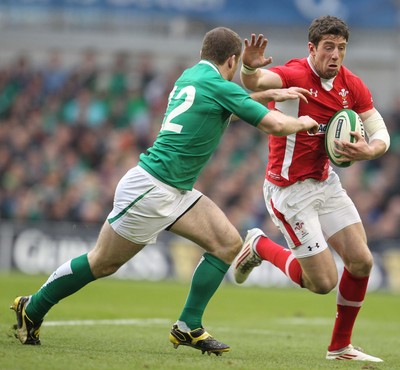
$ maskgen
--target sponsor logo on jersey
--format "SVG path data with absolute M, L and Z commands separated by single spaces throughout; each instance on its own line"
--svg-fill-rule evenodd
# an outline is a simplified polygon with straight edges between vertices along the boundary
M 307 131 L 308 135 L 312 136 L 317 135 L 325 135 L 327 127 L 327 124 L 325 123 L 321 123 L 320 125 L 319 123 L 318 131 L 314 134 L 308 132 Z

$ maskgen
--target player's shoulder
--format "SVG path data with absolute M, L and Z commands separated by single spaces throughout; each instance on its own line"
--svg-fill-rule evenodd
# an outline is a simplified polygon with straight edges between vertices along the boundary
M 185 69 L 179 79 L 188 80 L 201 80 L 206 79 L 219 78 L 220 76 L 218 69 L 210 62 L 202 60 L 196 64 L 189 68 Z
M 223 78 L 216 67 L 211 63 L 202 61 L 185 70 L 180 77 L 176 80 L 176 85 L 184 87 L 190 85 L 194 86 L 198 92 L 201 91 L 213 91 L 223 89 L 230 89 L 225 87 L 227 84 L 229 87 L 228 81 Z
M 292 59 L 291 59 L 285 63 L 285 66 L 296 67 L 300 68 L 304 68 L 308 66 L 307 58 L 294 58 Z
M 299 59 L 292 59 L 287 62 L 283 65 L 269 68 L 269 70 L 277 74 L 281 77 L 284 87 L 295 86 L 303 86 L 309 78 L 311 71 L 306 58 Z
M 270 70 L 285 70 L 283 71 L 292 70 L 303 70 L 307 68 L 308 66 L 307 59 L 305 58 L 296 58 L 288 61 L 282 65 L 270 67 Z

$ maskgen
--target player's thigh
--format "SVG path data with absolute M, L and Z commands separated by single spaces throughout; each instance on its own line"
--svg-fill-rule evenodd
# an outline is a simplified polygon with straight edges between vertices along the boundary
M 368 248 L 366 234 L 359 214 L 354 204 L 336 179 L 337 184 L 333 184 L 330 188 L 330 195 L 324 208 L 324 213 L 320 216 L 321 224 L 329 244 L 339 255 L 343 261 L 347 269 L 353 274 L 357 276 L 367 276 L 372 268 L 372 255 Z
M 328 240 L 335 234 L 353 224 L 361 223 L 361 218 L 353 202 L 341 185 L 340 180 L 336 173 L 331 172 L 328 179 L 325 182 L 326 197 L 322 207 L 319 211 L 321 225 L 326 238 Z M 361 237 L 365 239 L 365 234 L 362 228 L 362 224 L 360 229 L 357 227 L 354 231 L 358 230 L 359 232 L 357 238 Z M 344 238 L 347 234 L 346 233 L 341 236 L 339 240 Z
M 267 208 L 272 220 L 281 231 L 285 238 L 290 249 L 302 267 L 303 273 L 303 278 L 306 287 L 313 291 L 320 292 L 326 292 L 332 289 L 336 285 L 337 279 L 337 268 L 322 229 L 319 217 L 318 209 L 323 202 L 325 197 L 324 190 L 319 183 L 312 181 L 305 181 L 286 188 L 277 187 L 269 183 L 264 184 L 264 195 Z
M 273 221 L 283 234 L 287 242 L 289 247 L 296 258 L 304 258 L 320 253 L 328 247 L 322 229 L 319 218 L 318 207 L 323 201 L 323 189 L 319 189 L 315 181 L 305 181 L 286 187 L 279 187 L 267 182 L 264 185 L 264 197 L 267 209 Z
M 327 240 L 334 250 L 339 254 L 347 269 L 353 274 L 357 276 L 368 276 L 373 264 L 373 257 L 368 247 L 364 228 L 361 222 L 349 225 L 337 232 Z
M 321 252 L 308 257 L 297 259 L 303 271 L 303 283 L 305 287 L 314 292 L 322 294 L 328 293 L 336 286 L 338 279 L 338 274 L 336 264 L 329 247 Z
M 286 220 L 283 215 L 277 216 L 277 211 L 272 211 L 271 217 L 284 235 L 289 247 L 301 266 L 303 273 L 303 286 L 314 292 L 323 294 L 329 292 L 336 286 L 338 277 L 336 264 L 324 236 L 320 226 L 318 216 L 312 208 L 308 211 L 305 209 L 294 217 Z
M 289 247 L 301 266 L 303 272 L 302 281 L 304 287 L 314 292 L 322 294 L 328 293 L 336 286 L 338 278 L 337 268 L 334 259 L 322 232 L 317 213 L 312 208 L 304 209 L 298 214 L 291 218 L 286 219 L 284 215 L 278 213 L 276 209 L 270 211 L 272 219 L 284 235 Z
M 127 172 L 125 176 L 121 179 L 115 191 L 114 204 L 113 208 L 108 217 L 108 221 L 116 233 L 131 241 L 137 245 L 144 245 L 156 243 L 158 235 L 164 230 L 168 230 L 171 226 L 176 221 L 195 204 L 202 195 L 201 192 L 194 189 L 191 191 L 180 190 L 170 186 L 162 182 L 151 175 L 138 165 Z
M 170 231 L 187 238 L 197 244 L 202 248 L 220 258 L 227 263 L 231 263 L 241 248 L 242 242 L 241 236 L 237 230 L 229 220 L 222 210 L 210 199 L 204 195 L 189 210 L 176 221 L 170 229 Z

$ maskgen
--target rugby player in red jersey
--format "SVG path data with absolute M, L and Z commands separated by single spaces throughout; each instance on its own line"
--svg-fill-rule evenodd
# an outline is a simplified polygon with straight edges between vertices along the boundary
M 380 358 L 371 356 L 352 346 L 351 341 L 352 330 L 366 293 L 369 277 L 373 264 L 373 257 L 368 247 L 364 228 L 356 207 L 341 185 L 338 175 L 332 169 L 324 145 L 326 125 L 333 114 L 344 108 L 356 111 L 363 121 L 368 140 L 364 139 L 358 132 L 354 133 L 355 143 L 339 142 L 337 153 L 342 155 L 341 162 L 377 159 L 386 152 L 390 144 L 390 138 L 383 119 L 374 106 L 371 94 L 365 83 L 342 64 L 345 56 L 349 37 L 349 29 L 345 22 L 333 16 L 322 16 L 312 21 L 309 30 L 308 46 L 309 54 L 306 58 L 291 60 L 281 67 L 261 68 L 273 62 L 271 57 L 266 58 L 264 54 L 268 40 L 262 35 L 252 35 L 250 40 L 245 40 L 241 78 L 245 87 L 256 92 L 276 88 L 302 87 L 311 93 L 307 103 L 298 99 L 274 104 L 270 107 L 295 117 L 308 115 L 319 123 L 319 132 L 314 136 L 302 131 L 285 137 L 269 136 L 269 154 L 264 187 L 264 196 L 268 212 L 285 237 L 289 250 L 276 244 L 257 228 L 249 231 L 235 264 L 235 280 L 243 284 L 254 267 L 260 265 L 262 260 L 267 260 L 283 271 L 289 278 L 300 286 L 319 294 L 326 294 L 336 287 L 338 280 L 337 268 L 329 244 L 343 260 L 344 271 L 339 281 L 337 296 L 337 313 L 331 341 L 325 359 L 337 359 L 382 362 Z

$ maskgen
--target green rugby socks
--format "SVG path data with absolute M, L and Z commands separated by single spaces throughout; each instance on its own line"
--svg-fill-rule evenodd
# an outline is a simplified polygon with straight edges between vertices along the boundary
M 40 322 L 50 309 L 62 299 L 74 293 L 95 279 L 91 271 L 88 259 L 87 254 L 84 254 L 67 262 L 62 265 L 50 276 L 46 282 L 36 293 L 32 295 L 28 304 L 25 309 L 28 317 L 34 322 Z
M 179 320 L 185 322 L 188 327 L 193 330 L 202 326 L 202 316 L 207 305 L 213 295 L 220 285 L 224 277 L 230 266 L 218 258 L 208 253 L 205 253 L 202 258 L 194 273 L 189 294 Z

